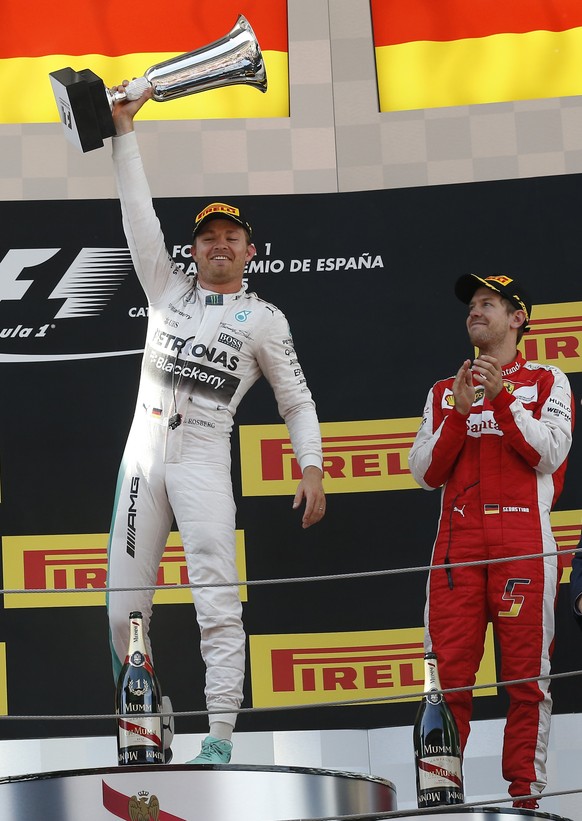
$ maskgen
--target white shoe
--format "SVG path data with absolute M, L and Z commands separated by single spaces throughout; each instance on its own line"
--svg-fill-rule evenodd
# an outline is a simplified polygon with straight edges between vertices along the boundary
M 165 715 L 162 716 L 163 737 L 164 747 L 164 763 L 168 764 L 171 762 L 173 755 L 171 748 L 171 744 L 174 736 L 174 715 L 166 715 L 173 712 L 172 702 L 168 696 L 162 696 L 162 711 Z

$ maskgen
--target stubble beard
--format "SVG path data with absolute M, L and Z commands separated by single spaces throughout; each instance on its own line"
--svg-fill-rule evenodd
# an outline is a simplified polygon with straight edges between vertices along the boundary
M 481 354 L 489 354 L 496 350 L 504 342 L 504 334 L 497 331 L 489 325 L 478 325 L 473 330 L 469 329 L 469 338 L 472 345 L 478 349 Z

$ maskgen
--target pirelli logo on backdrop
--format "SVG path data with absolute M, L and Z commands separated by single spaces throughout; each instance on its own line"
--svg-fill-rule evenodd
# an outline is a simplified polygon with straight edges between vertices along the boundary
M 533 317 L 530 322 L 530 332 L 524 335 L 519 347 L 528 360 L 556 366 L 566 373 L 582 371 L 582 302 L 570 302 L 545 305 L 534 305 L 532 313 Z
M 423 627 L 396 630 L 385 630 L 342 633 L 256 635 L 249 638 L 253 707 L 278 707 L 335 702 L 341 703 L 389 696 L 391 700 L 402 701 L 408 696 L 422 692 L 424 685 L 423 658 Z M 477 685 L 497 681 L 492 628 L 488 627 L 484 654 L 477 677 Z M 497 691 L 495 687 L 476 690 L 476 695 L 495 695 Z
M 67 535 L 2 536 L 2 555 L 4 586 L 6 590 L 41 591 L 32 593 L 9 593 L 4 596 L 4 608 L 24 608 L 104 606 L 106 595 L 108 534 L 65 534 Z M 175 585 L 188 584 L 186 561 L 179 533 L 171 533 L 159 568 L 157 585 Z M 188 588 L 159 590 L 155 594 L 153 603 L 162 604 L 192 603 L 192 591 Z M 246 581 L 246 569 L 244 531 L 236 531 L 237 567 L 241 581 Z M 247 588 L 244 584 L 240 589 L 241 601 L 247 601 Z M 79 589 L 87 592 L 68 593 L 64 591 Z
M 561 573 L 560 583 L 570 583 L 572 551 L 578 547 L 582 532 L 582 510 L 570 510 L 568 511 L 555 511 L 550 514 L 550 519 L 553 533 L 559 553 Z
M 408 468 L 408 454 L 421 421 L 420 417 L 411 418 L 321 423 L 323 445 L 325 489 L 327 493 L 364 492 L 419 488 Z M 294 495 L 301 473 L 293 452 L 287 429 L 284 425 L 240 426 L 242 490 L 244 496 Z

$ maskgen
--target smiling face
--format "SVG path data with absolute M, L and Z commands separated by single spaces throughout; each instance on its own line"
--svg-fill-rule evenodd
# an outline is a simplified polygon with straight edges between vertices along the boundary
M 486 353 L 501 348 L 513 334 L 517 335 L 517 329 L 523 322 L 525 318 L 525 313 L 512 307 L 500 294 L 487 287 L 480 287 L 475 292 L 469 304 L 469 313 L 466 323 L 471 343 L 481 351 Z
M 196 263 L 199 283 L 203 288 L 221 293 L 235 293 L 240 289 L 246 264 L 256 254 L 256 248 L 249 240 L 246 231 L 230 219 L 215 218 L 209 221 L 197 233 L 191 249 L 192 257 Z

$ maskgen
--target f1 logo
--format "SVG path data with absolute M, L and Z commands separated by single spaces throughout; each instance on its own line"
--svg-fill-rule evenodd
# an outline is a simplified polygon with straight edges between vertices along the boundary
M 132 265 L 129 248 L 82 248 L 64 273 L 48 298 L 62 301 L 62 305 L 54 315 L 54 319 L 62 319 L 92 316 L 100 314 L 116 290 L 132 271 Z M 42 265 L 59 253 L 60 248 L 39 248 L 37 249 L 10 249 L 0 263 L 0 301 L 19 300 L 25 296 L 34 281 L 29 279 L 18 279 L 26 269 Z
M 7 300 L 20 300 L 26 293 L 32 284 L 34 280 L 19 280 L 18 278 L 26 268 L 42 265 L 54 256 L 61 249 L 57 248 L 41 248 L 37 249 L 11 249 L 0 262 L 0 301 Z

